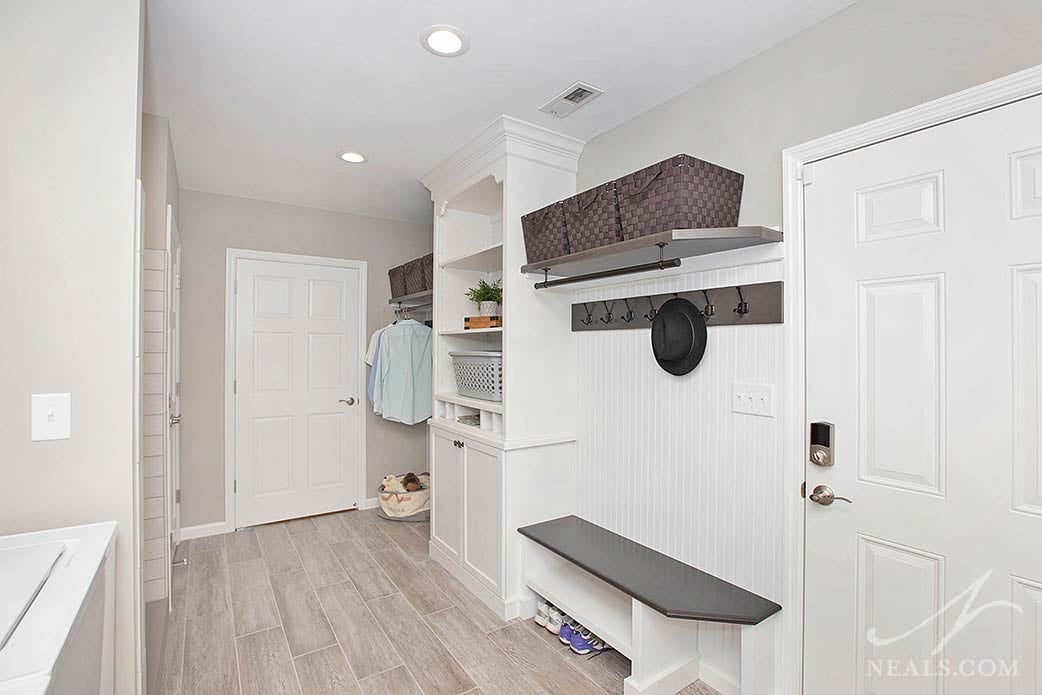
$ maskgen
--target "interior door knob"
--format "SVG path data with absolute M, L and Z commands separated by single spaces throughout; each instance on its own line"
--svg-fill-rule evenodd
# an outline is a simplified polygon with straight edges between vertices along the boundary
M 346 399 L 340 399 L 339 402 L 345 404 L 349 406 L 353 406 L 354 405 L 356 401 L 354 397 L 349 397 Z
M 836 500 L 852 503 L 851 499 L 835 495 L 834 491 L 828 485 L 819 485 L 814 488 L 809 496 L 811 501 L 823 506 L 830 506 Z

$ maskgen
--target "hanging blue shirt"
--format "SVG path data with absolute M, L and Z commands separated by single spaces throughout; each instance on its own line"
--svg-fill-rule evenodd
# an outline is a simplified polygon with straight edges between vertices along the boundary
M 405 319 L 387 328 L 380 334 L 377 364 L 373 366 L 376 376 L 373 390 L 374 411 L 380 413 L 386 419 L 412 425 L 425 421 L 432 416 L 432 332 L 430 328 L 411 319 Z

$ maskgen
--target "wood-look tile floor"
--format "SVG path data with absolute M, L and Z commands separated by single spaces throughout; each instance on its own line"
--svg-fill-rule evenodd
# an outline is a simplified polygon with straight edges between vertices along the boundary
M 178 547 L 175 560 L 188 557 L 187 565 L 174 568 L 174 600 L 159 676 L 159 695 L 620 695 L 631 664 L 617 652 L 606 652 L 593 658 L 576 656 L 532 620 L 504 622 L 428 556 L 429 525 L 386 521 L 371 511 L 351 511 L 262 526 L 215 537 L 186 541 Z M 717 695 L 700 681 L 681 692 L 685 695 Z

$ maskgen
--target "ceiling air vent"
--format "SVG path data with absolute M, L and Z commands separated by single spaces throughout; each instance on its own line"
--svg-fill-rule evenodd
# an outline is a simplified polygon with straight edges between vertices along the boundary
M 541 107 L 539 111 L 561 118 L 568 116 L 577 109 L 603 94 L 603 90 L 583 82 L 576 82 Z

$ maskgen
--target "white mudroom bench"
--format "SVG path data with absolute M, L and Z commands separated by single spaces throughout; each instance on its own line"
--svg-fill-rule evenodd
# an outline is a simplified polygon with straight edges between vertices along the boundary
M 774 693 L 774 618 L 781 605 L 573 515 L 519 528 L 518 532 L 527 538 L 525 571 L 527 587 L 562 609 L 631 660 L 632 670 L 624 685 L 626 695 L 672 695 L 699 678 L 700 663 L 696 621 L 736 624 L 741 626 L 741 695 L 769 695 Z

